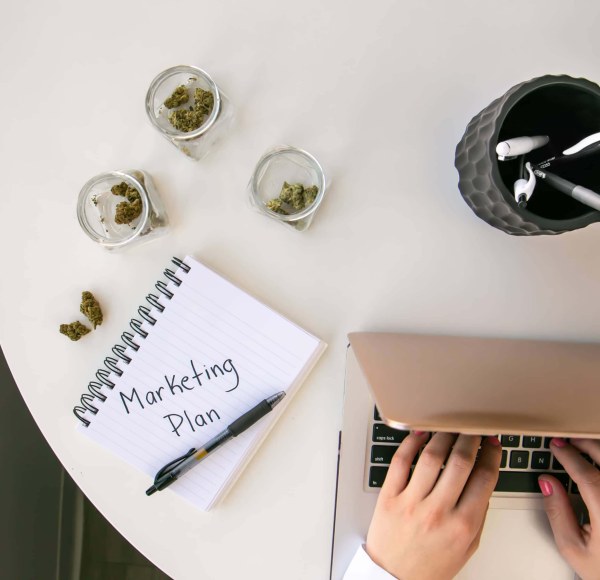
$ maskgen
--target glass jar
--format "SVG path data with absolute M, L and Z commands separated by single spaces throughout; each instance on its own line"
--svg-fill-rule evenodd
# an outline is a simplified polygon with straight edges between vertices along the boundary
M 141 170 L 121 170 L 108 172 L 95 176 L 85 184 L 79 194 L 77 206 L 77 217 L 84 232 L 93 240 L 108 250 L 114 250 L 151 240 L 167 232 L 168 219 L 162 202 L 149 174 Z M 116 223 L 115 218 L 118 204 L 129 201 L 127 197 L 113 194 L 110 188 L 123 183 L 138 191 L 141 202 L 141 213 L 128 223 Z
M 168 140 L 190 158 L 200 160 L 208 154 L 216 143 L 228 130 L 233 120 L 233 111 L 230 102 L 209 75 L 201 69 L 192 66 L 180 65 L 166 70 L 161 73 L 152 81 L 146 96 L 146 112 L 151 122 L 161 133 Z M 185 113 L 194 111 L 196 104 L 194 96 L 196 88 L 211 92 L 214 100 L 212 108 L 198 128 L 185 132 L 176 128 L 170 120 L 170 116 L 174 111 Z M 184 86 L 188 94 L 188 100 L 169 109 L 164 103 L 179 86 Z
M 326 181 L 323 169 L 315 157 L 303 150 L 290 146 L 279 146 L 269 151 L 263 155 L 257 164 L 248 185 L 248 192 L 251 205 L 255 210 L 287 226 L 302 232 L 309 227 L 324 196 L 326 188 Z M 297 211 L 285 202 L 277 212 L 269 208 L 267 204 L 273 200 L 279 200 L 284 183 L 291 184 L 300 184 L 305 188 L 316 186 L 318 190 L 313 202 Z

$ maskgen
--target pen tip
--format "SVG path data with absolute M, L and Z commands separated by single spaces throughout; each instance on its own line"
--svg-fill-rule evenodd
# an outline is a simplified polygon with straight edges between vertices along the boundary
M 152 486 L 146 490 L 146 495 L 149 496 L 156 492 L 157 490 L 158 489 L 154 486 Z
M 267 402 L 271 407 L 272 408 L 276 405 L 285 397 L 286 393 L 285 391 L 281 391 L 273 395 L 266 400 Z

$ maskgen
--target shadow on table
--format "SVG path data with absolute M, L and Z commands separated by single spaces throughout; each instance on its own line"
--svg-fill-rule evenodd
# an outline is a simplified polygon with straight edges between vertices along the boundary
M 62 467 L 40 432 L 20 395 L 0 348 L 0 460 L 4 467 L 0 483 L 0 556 L 2 578 L 76 580 L 169 580 L 168 576 L 158 569 L 119 534 L 84 496 Z

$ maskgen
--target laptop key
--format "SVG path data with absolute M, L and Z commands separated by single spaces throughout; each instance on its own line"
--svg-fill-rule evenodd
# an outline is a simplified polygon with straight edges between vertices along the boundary
M 505 447 L 519 447 L 520 443 L 520 436 L 516 435 L 502 435 L 501 440 L 502 446 Z
M 382 487 L 384 481 L 388 471 L 388 467 L 378 466 L 373 466 L 370 468 L 369 481 L 369 487 L 377 488 Z
M 523 447 L 528 448 L 540 448 L 542 444 L 542 438 L 538 436 L 523 436 Z
M 552 438 L 550 437 L 545 437 L 544 440 L 544 448 L 549 449 L 550 447 L 550 443 Z
M 554 457 L 553 458 L 552 465 L 552 469 L 557 470 L 565 471 L 565 469 L 559 461 Z
M 371 463 L 384 464 L 389 464 L 395 452 L 398 448 L 398 446 L 392 445 L 387 446 L 379 445 L 373 445 L 371 449 Z
M 516 451 L 512 450 L 510 456 L 510 468 L 517 469 L 525 469 L 528 467 L 529 459 L 529 451 Z
M 541 474 L 537 472 L 511 471 L 500 471 L 498 481 L 495 490 L 497 492 L 541 493 L 538 482 L 538 478 Z M 558 479 L 565 488 L 568 489 L 569 478 L 566 474 L 556 473 L 551 474 Z
M 531 468 L 538 470 L 546 470 L 550 469 L 550 462 L 551 456 L 550 452 L 542 451 L 537 452 L 533 452 L 532 455 Z
M 505 468 L 507 463 L 507 457 L 508 453 L 506 450 L 502 450 L 502 452 L 501 463 L 500 468 Z
M 405 439 L 408 435 L 409 431 L 398 430 L 391 428 L 384 424 L 374 424 L 373 429 L 372 440 L 376 442 L 399 443 Z
M 379 421 L 381 421 L 381 417 L 377 408 L 375 406 L 374 411 L 374 420 Z

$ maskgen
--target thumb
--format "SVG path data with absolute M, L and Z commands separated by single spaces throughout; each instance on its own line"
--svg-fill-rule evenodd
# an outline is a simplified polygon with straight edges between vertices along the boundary
M 538 480 L 544 499 L 544 507 L 550 523 L 557 547 L 561 554 L 567 558 L 566 554 L 572 555 L 574 549 L 575 550 L 583 545 L 583 539 L 581 530 L 566 491 L 563 486 L 556 478 L 549 475 L 543 475 Z

